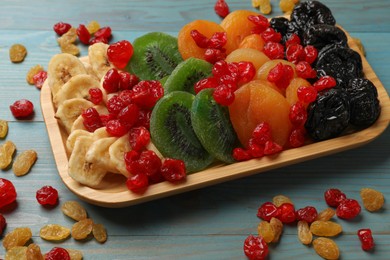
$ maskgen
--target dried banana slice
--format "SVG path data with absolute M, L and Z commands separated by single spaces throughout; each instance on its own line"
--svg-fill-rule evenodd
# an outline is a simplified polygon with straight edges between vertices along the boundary
M 68 168 L 68 173 L 70 177 L 81 184 L 91 187 L 97 187 L 106 174 L 107 173 L 106 169 L 102 168 L 99 164 L 90 162 L 86 160 L 86 155 L 89 149 L 95 140 L 92 136 L 79 136 L 76 140 L 74 147 L 69 159 Z
M 99 79 L 103 78 L 106 73 L 109 69 L 114 68 L 114 67 L 108 60 L 107 54 L 107 50 L 109 46 L 108 44 L 100 43 L 95 43 L 88 48 L 88 53 L 89 61 L 91 65 L 93 70 Z
M 62 102 L 59 106 L 55 116 L 60 122 L 64 127 L 68 134 L 72 132 L 71 131 L 74 121 L 82 114 L 82 111 L 90 107 L 94 106 L 95 105 L 91 102 L 85 99 L 81 98 L 74 98 L 72 99 L 66 100 Z
M 131 147 L 129 141 L 129 137 L 127 134 L 117 139 L 109 148 L 109 153 L 110 159 L 115 166 L 116 164 L 116 168 L 119 172 L 127 177 L 129 176 L 129 172 L 127 170 L 125 165 L 124 156 L 125 152 L 130 151 Z
M 66 141 L 66 148 L 69 153 L 71 153 L 72 152 L 76 141 L 78 137 L 83 136 L 91 136 L 94 134 L 85 130 L 79 129 L 76 130 L 71 132 L 68 137 Z
M 109 147 L 119 138 L 115 137 L 107 137 L 105 138 L 101 138 L 97 140 L 94 141 L 88 150 L 86 154 L 86 161 L 91 163 L 96 164 L 105 169 L 109 172 L 115 173 L 119 173 L 119 172 L 116 168 L 114 163 L 110 160 L 109 149 Z
M 57 94 L 57 92 L 61 89 L 63 85 L 67 82 L 74 76 L 82 74 L 86 74 L 87 72 L 82 62 L 76 57 L 70 54 L 64 53 L 60 53 L 62 54 L 57 54 L 52 57 L 48 65 L 48 83 L 52 92 L 53 96 Z
M 74 98 L 81 98 L 88 99 L 89 95 L 89 89 L 94 88 L 98 88 L 100 85 L 98 80 L 94 77 L 90 75 L 86 74 L 80 74 L 82 75 L 77 75 L 73 77 L 66 83 L 62 87 L 53 98 L 53 104 L 57 107 L 66 100 Z

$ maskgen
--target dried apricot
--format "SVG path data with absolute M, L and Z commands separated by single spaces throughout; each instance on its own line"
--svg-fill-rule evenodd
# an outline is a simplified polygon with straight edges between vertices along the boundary
M 258 226 L 258 234 L 263 238 L 266 243 L 269 243 L 273 241 L 274 237 L 274 233 L 273 229 L 271 225 L 268 221 L 261 221 Z
M 316 220 L 325 221 L 327 221 L 331 219 L 336 213 L 334 209 L 330 208 L 327 208 L 322 211 L 320 212 L 319 213 L 317 217 Z
M 71 231 L 71 235 L 74 239 L 79 240 L 81 240 L 87 238 L 91 233 L 93 229 L 93 223 L 92 219 L 84 219 L 75 223 L 72 227 Z
M 105 227 L 101 224 L 93 224 L 93 227 L 92 232 L 94 237 L 98 242 L 102 243 L 106 242 L 107 238 L 107 233 Z
M 307 245 L 311 244 L 313 237 L 312 233 L 310 230 L 308 223 L 305 221 L 298 221 L 297 226 L 298 239 L 299 239 L 302 244 Z
M 4 139 L 7 136 L 8 132 L 8 121 L 4 120 L 1 120 L 0 118 L 0 139 Z
M 41 65 L 37 64 L 39 65 L 36 65 L 32 67 L 31 67 L 26 76 L 26 80 L 28 84 L 33 85 L 34 85 L 33 77 L 39 72 L 42 71 L 44 71 L 44 69 Z
M 4 144 L 0 146 L 0 169 L 4 170 L 4 169 L 8 168 L 11 164 L 16 148 L 15 144 L 11 141 L 7 140 Z
M 9 55 L 11 62 L 16 63 L 22 62 L 25 58 L 27 54 L 27 50 L 25 46 L 21 44 L 15 44 L 11 46 L 9 50 Z
M 27 246 L 15 246 L 7 251 L 5 255 L 5 260 L 21 260 L 26 259 Z
M 238 48 L 250 48 L 262 51 L 264 46 L 265 42 L 262 37 L 258 34 L 250 34 L 243 39 L 239 45 Z
M 42 255 L 40 247 L 36 244 L 32 243 L 27 247 L 26 256 L 26 260 L 44 260 L 43 255 Z
M 3 246 L 7 251 L 12 248 L 16 246 L 23 246 L 31 239 L 32 235 L 31 229 L 27 227 L 18 227 L 20 228 L 16 228 L 12 231 L 6 234 L 3 240 Z
M 380 192 L 374 189 L 368 188 L 362 188 L 360 192 L 360 196 L 361 196 L 363 202 L 363 206 L 369 211 L 372 212 L 380 210 L 383 207 L 384 203 L 384 195 Z
M 230 53 L 226 58 L 226 62 L 238 62 L 243 61 L 252 62 L 257 71 L 262 65 L 270 60 L 264 53 L 258 50 L 250 48 L 238 48 Z
M 58 241 L 67 239 L 70 235 L 70 229 L 66 227 L 56 224 L 50 224 L 43 226 L 40 230 L 40 237 L 46 240 L 53 241 Z
M 17 156 L 14 162 L 12 167 L 13 171 L 16 176 L 22 176 L 28 173 L 34 164 L 37 159 L 37 155 L 36 151 L 32 150 L 25 150 Z
M 334 260 L 339 259 L 339 255 L 340 255 L 339 249 L 337 245 L 332 239 L 321 237 L 317 238 L 313 241 L 313 247 L 318 255 L 319 255 L 325 259 L 330 260 Z
M 319 220 L 315 221 L 310 225 L 310 229 L 311 233 L 317 236 L 324 236 L 329 237 L 336 236 L 342 232 L 342 227 L 340 224 L 330 221 L 317 221 Z
M 298 78 L 293 78 L 290 83 L 286 89 L 285 95 L 288 102 L 292 105 L 296 104 L 299 100 L 298 95 L 297 93 L 299 88 L 304 87 L 312 87 L 311 83 L 308 81 L 302 78 Z M 309 103 L 304 103 L 302 102 L 305 106 L 306 108 L 308 104 Z
M 87 213 L 85 209 L 76 201 L 67 201 L 62 205 L 61 209 L 64 214 L 69 217 L 77 221 L 79 221 L 87 218 Z

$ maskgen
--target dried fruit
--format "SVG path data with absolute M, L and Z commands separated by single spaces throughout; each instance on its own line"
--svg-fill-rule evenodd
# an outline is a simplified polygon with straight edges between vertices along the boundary
M 297 222 L 297 228 L 298 238 L 302 244 L 307 245 L 311 244 L 313 237 L 312 233 L 307 222 L 302 220 Z
M 290 198 L 284 195 L 277 195 L 273 197 L 272 201 L 274 205 L 278 207 L 283 204 L 285 203 L 289 203 L 293 205 L 294 205 Z
M 76 31 L 78 37 L 81 43 L 88 45 L 90 40 L 91 36 L 88 30 L 84 24 L 79 24 L 79 26 Z
M 19 227 L 6 234 L 6 235 L 3 240 L 3 247 L 7 250 L 11 249 L 12 247 L 19 246 L 24 246 L 28 240 L 29 241 L 31 239 L 32 235 L 31 229 L 27 227 Z
M 384 203 L 384 195 L 380 192 L 376 190 L 369 188 L 362 188 L 360 192 L 360 195 L 362 199 L 363 203 L 363 205 L 367 210 L 372 212 L 380 210 L 383 207 Z
M 313 241 L 313 248 L 315 249 L 316 253 L 325 259 L 332 260 L 334 260 L 339 259 L 339 255 L 340 255 L 338 246 L 337 245 L 332 239 L 321 237 L 319 237 Z
M 94 237 L 98 242 L 102 243 L 106 242 L 107 238 L 107 233 L 105 227 L 101 224 L 95 224 L 94 222 L 93 226 L 92 233 Z
M 53 27 L 53 29 L 57 34 L 57 35 L 61 36 L 67 32 L 71 29 L 71 25 L 69 23 L 60 22 L 56 23 Z
M 0 237 L 1 237 L 5 228 L 7 223 L 6 224 L 6 220 L 4 216 L 0 213 Z
M 221 17 L 222 18 L 226 17 L 229 13 L 229 7 L 225 0 L 217 0 L 214 6 L 215 13 Z
M 1 208 L 15 201 L 17 196 L 17 194 L 14 186 L 11 181 L 8 180 L 3 178 L 0 178 L 0 208 Z
M 46 240 L 53 241 L 58 241 L 67 239 L 70 235 L 70 229 L 66 227 L 56 224 L 50 224 L 43 226 L 40 230 L 40 237 Z
M 29 245 L 28 245 L 26 253 L 26 260 L 44 260 L 43 255 L 42 255 L 40 247 L 37 244 L 33 243 Z
M 16 63 L 22 62 L 25 58 L 27 54 L 27 50 L 25 46 L 21 44 L 15 44 L 11 46 L 9 50 L 9 55 L 11 62 Z
M 269 202 L 265 202 L 258 208 L 257 217 L 258 217 L 266 221 L 270 221 L 272 217 L 274 217 L 279 218 L 280 214 L 280 208 L 275 206 L 273 203 Z
M 44 205 L 53 205 L 57 204 L 58 198 L 58 191 L 54 188 L 50 186 L 45 186 L 41 188 L 36 192 L 36 198 L 39 204 Z
M 49 252 L 45 254 L 45 260 L 71 260 L 70 256 L 67 250 L 63 248 L 57 247 L 53 247 Z
M 370 229 L 359 229 L 357 233 L 358 236 L 361 242 L 361 246 L 363 250 L 368 251 L 373 249 L 375 245 L 374 240 L 372 236 L 372 233 Z
M 38 72 L 43 71 L 44 71 L 44 69 L 41 65 L 37 64 L 39 65 L 36 65 L 32 67 L 31 67 L 26 76 L 26 80 L 28 84 L 33 85 L 34 83 L 33 78 Z
M 29 116 L 33 114 L 34 110 L 34 106 L 32 102 L 26 99 L 16 100 L 12 105 L 10 105 L 11 114 L 12 113 L 14 117 L 19 118 L 24 118 Z
M 17 246 L 13 247 L 6 252 L 5 257 L 6 260 L 14 260 L 25 259 L 26 257 L 27 247 L 25 246 Z
M 37 87 L 35 88 L 41 89 L 43 85 L 47 78 L 47 72 L 45 71 L 42 71 L 38 72 L 35 76 L 34 74 L 33 79 L 34 85 Z
M 81 240 L 87 238 L 90 233 L 91 235 L 91 233 L 93 229 L 93 223 L 92 219 L 84 219 L 75 223 L 72 227 L 71 231 L 71 235 L 74 239 L 79 240 Z
M 269 243 L 273 241 L 274 237 L 275 236 L 274 231 L 270 223 L 271 222 L 265 221 L 261 221 L 258 226 L 257 228 L 258 230 L 258 235 L 263 238 L 266 243 Z
M 167 158 L 163 161 L 161 168 L 161 174 L 164 178 L 166 180 L 170 182 L 177 182 L 183 180 L 185 180 L 186 176 L 186 168 L 184 163 L 182 160 Z
M 97 21 L 93 20 L 92 21 L 91 20 L 87 26 L 87 29 L 88 31 L 91 35 L 95 33 L 100 29 L 100 25 Z
M 355 217 L 360 213 L 361 209 L 361 208 L 357 200 L 351 199 L 344 199 L 339 205 L 336 210 L 336 215 L 340 218 L 347 219 L 351 219 Z
M 296 211 L 296 219 L 299 220 L 303 220 L 309 223 L 311 223 L 317 218 L 318 214 L 316 208 L 315 208 L 311 206 L 306 206 L 308 207 L 302 208 Z
M 342 232 L 342 227 L 340 224 L 330 221 L 315 221 L 310 225 L 310 229 L 311 233 L 317 236 L 324 236 L 329 237 L 336 236 Z
M 8 132 L 8 121 L 4 120 L 1 120 L 0 118 L 0 139 L 4 139 L 7 136 Z
M 65 248 L 65 249 L 69 254 L 71 260 L 81 260 L 83 259 L 83 255 L 81 251 L 80 250 Z
M 77 39 L 77 35 L 76 28 L 72 27 L 67 32 L 57 39 L 57 41 L 61 49 L 61 52 L 64 53 L 68 53 L 76 56 L 79 55 L 80 51 L 80 49 L 74 44 Z
M 62 205 L 61 209 L 64 214 L 69 217 L 77 221 L 79 221 L 87 218 L 87 213 L 85 209 L 76 201 L 67 201 Z
M 295 221 L 296 219 L 294 205 L 293 205 L 289 203 L 284 203 L 279 207 L 278 207 L 280 211 L 280 215 L 277 217 L 284 223 L 291 223 Z
M 247 257 L 251 260 L 262 260 L 266 258 L 268 254 L 268 246 L 267 244 L 262 237 L 258 236 L 249 235 L 244 242 L 244 252 Z
M 346 199 L 346 195 L 340 190 L 335 188 L 330 188 L 332 189 L 327 189 L 324 193 L 324 197 L 327 204 L 332 207 L 337 207 L 340 203 L 342 201 Z
M 316 220 L 327 221 L 331 219 L 336 213 L 332 208 L 327 208 L 322 211 L 320 212 L 319 213 L 317 217 Z
M 134 52 L 133 46 L 130 42 L 126 40 L 122 40 L 112 44 L 108 47 L 107 51 L 107 55 L 108 59 L 113 65 L 119 69 L 124 69 L 130 60 Z
M 22 176 L 28 173 L 34 164 L 37 159 L 37 155 L 36 151 L 32 150 L 25 150 L 17 156 L 13 163 L 12 167 L 13 171 L 16 176 Z
M 4 144 L 0 146 L 0 169 L 4 170 L 10 166 L 13 158 L 13 156 L 16 150 L 16 148 L 15 144 L 11 141 L 7 140 Z
M 274 239 L 272 239 L 271 243 L 275 243 L 279 242 L 280 236 L 282 235 L 283 229 L 283 222 L 276 218 L 271 218 L 270 223 L 272 228 L 274 232 Z

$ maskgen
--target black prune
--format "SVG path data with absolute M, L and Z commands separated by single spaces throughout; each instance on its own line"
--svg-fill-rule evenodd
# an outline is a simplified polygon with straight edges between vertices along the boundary
M 317 24 L 310 27 L 304 32 L 303 37 L 303 45 L 312 45 L 319 51 L 327 45 L 332 44 L 336 44 L 343 47 L 347 47 L 347 37 L 343 30 L 342 30 L 336 26 L 332 25 L 324 24 Z
M 286 34 L 288 29 L 289 20 L 284 17 L 275 17 L 270 20 L 270 27 L 274 29 L 277 32 L 281 33 L 281 34 L 283 38 Z
M 350 79 L 355 78 L 359 78 L 363 76 L 363 72 L 362 61 L 361 56 L 355 51 L 347 47 L 341 47 L 337 45 L 329 45 L 324 47 L 318 55 L 318 60 L 314 67 L 317 71 L 317 78 L 327 75 L 334 77 L 338 82 L 340 86 L 345 87 L 348 83 Z
M 347 92 L 343 89 L 333 88 L 319 92 L 316 100 L 308 106 L 308 117 L 305 126 L 308 134 L 313 140 L 318 141 L 329 139 L 340 135 L 347 127 L 349 123 L 350 113 L 350 109 Z
M 370 80 L 362 78 L 354 78 L 356 79 L 351 79 L 345 89 L 349 95 L 350 109 L 350 124 L 360 127 L 367 127 L 373 124 L 378 118 L 381 112 L 380 101 L 379 103 L 377 90 L 373 83 Z
M 330 9 L 319 1 L 307 1 L 296 5 L 291 14 L 290 19 L 288 32 L 297 34 L 298 36 L 302 38 L 304 32 L 310 27 L 316 24 L 324 24 L 335 25 L 336 21 Z

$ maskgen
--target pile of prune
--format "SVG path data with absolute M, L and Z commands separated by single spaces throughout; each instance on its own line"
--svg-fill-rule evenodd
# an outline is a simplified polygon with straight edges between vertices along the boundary
M 307 132 L 313 140 L 317 141 L 324 140 L 338 136 L 350 125 L 361 128 L 367 127 L 373 124 L 379 116 L 381 111 L 376 88 L 370 80 L 364 78 L 363 71 L 362 60 L 360 54 L 350 48 L 347 43 L 347 37 L 343 30 L 336 26 L 336 21 L 330 9 L 326 6 L 318 1 L 308 1 L 300 3 L 296 6 L 291 14 L 290 20 L 282 18 L 275 18 L 271 20 L 271 27 L 282 34 L 284 41 L 294 34 L 299 35 L 302 45 L 312 45 L 319 51 L 317 59 L 312 67 L 317 71 L 317 79 L 323 76 L 331 76 L 337 80 L 337 87 L 326 89 L 319 92 L 316 100 L 308 106 L 308 118 L 305 125 Z

